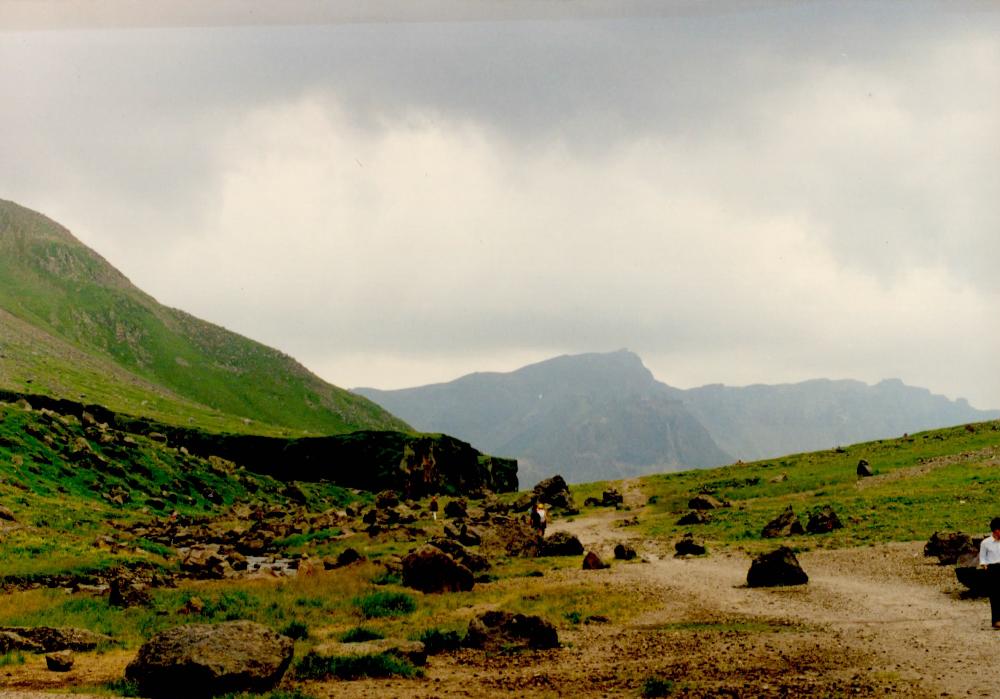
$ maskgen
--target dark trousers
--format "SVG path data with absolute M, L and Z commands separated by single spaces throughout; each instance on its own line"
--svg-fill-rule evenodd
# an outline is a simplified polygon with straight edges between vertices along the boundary
M 1000 563 L 988 565 L 985 572 L 986 576 L 987 588 L 991 606 L 991 623 L 996 624 L 1000 619 Z

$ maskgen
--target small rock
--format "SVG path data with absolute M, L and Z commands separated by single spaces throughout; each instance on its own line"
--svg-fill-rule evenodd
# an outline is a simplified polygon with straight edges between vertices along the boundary
M 810 533 L 815 534 L 828 533 L 843 527 L 843 525 L 834 511 L 831 506 L 826 506 L 821 509 L 811 514 L 806 525 L 806 530 Z
M 776 538 L 804 534 L 805 530 L 789 504 L 783 512 L 764 526 L 761 535 L 764 538 Z
M 608 568 L 611 566 L 603 562 L 599 555 L 592 551 L 590 551 L 585 555 L 582 565 L 582 570 L 599 570 Z
M 73 668 L 74 662 L 74 657 L 71 651 L 65 650 L 47 654 L 45 657 L 47 667 L 50 671 L 57 672 L 68 672 Z
M 637 551 L 629 545 L 622 543 L 618 543 L 614 549 L 614 555 L 616 560 L 634 560 L 637 556 Z
M 690 555 L 695 556 L 705 555 L 706 551 L 706 547 L 702 544 L 695 541 L 692 534 L 688 533 L 675 543 L 675 556 L 677 557 Z

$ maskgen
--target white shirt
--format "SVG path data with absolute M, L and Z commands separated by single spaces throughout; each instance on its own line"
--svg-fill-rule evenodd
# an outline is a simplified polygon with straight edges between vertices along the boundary
M 982 541 L 980 548 L 979 561 L 980 565 L 987 565 L 1000 563 L 1000 541 L 998 541 L 991 535 Z

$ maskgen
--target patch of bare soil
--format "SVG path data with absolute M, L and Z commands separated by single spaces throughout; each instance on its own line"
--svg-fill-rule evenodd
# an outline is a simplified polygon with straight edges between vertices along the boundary
M 560 650 L 493 655 L 471 650 L 431 657 L 422 679 L 313 682 L 295 685 L 314 697 L 522 697 L 637 697 L 649 677 L 672 683 L 672 696 L 697 697 L 906 696 L 996 696 L 996 679 L 987 671 L 1000 648 L 1000 633 L 991 630 L 986 600 L 963 600 L 951 569 L 922 556 L 921 543 L 893 544 L 846 550 L 817 550 L 800 555 L 800 563 L 811 578 L 807 586 L 753 590 L 744 585 L 751 560 L 740 552 L 716 552 L 702 558 L 674 559 L 672 541 L 637 540 L 631 529 L 616 526 L 629 512 L 609 510 L 554 523 L 551 530 L 570 530 L 609 560 L 612 544 L 629 539 L 644 562 L 618 562 L 603 571 L 564 570 L 547 574 L 555 583 L 589 578 L 610 591 L 626 591 L 645 612 L 630 620 L 610 619 L 608 623 L 582 623 L 560 628 Z M 26 683 L 10 688 L 41 689 L 55 686 Z M 121 671 L 111 657 L 106 670 Z

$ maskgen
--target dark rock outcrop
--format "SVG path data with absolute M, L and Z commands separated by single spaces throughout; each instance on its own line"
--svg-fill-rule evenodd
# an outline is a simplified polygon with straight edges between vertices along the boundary
M 402 563 L 403 585 L 428 593 L 468 591 L 473 588 L 474 578 L 470 569 L 456 561 L 450 556 L 435 546 L 426 546 L 404 557 Z
M 675 543 L 675 557 L 688 556 L 697 556 L 704 555 L 707 551 L 705 546 L 695 540 L 692 534 L 686 533 L 682 538 Z
M 582 555 L 584 551 L 584 547 L 577 537 L 566 532 L 556 532 L 551 535 L 542 542 L 540 555 L 545 556 L 573 556 Z
M 592 551 L 591 551 L 586 554 L 583 560 L 582 566 L 583 570 L 599 570 L 611 567 L 601 559 L 599 555 Z
M 464 643 L 467 647 L 493 651 L 506 650 L 519 647 L 533 649 L 559 648 L 558 633 L 552 624 L 538 616 L 530 616 L 499 611 L 488 611 L 474 618 L 470 622 Z
M 45 659 L 48 670 L 55 672 L 68 672 L 74 667 L 74 657 L 71 650 L 65 650 L 46 654 Z
M 829 505 L 824 507 L 810 514 L 806 526 L 806 531 L 812 534 L 819 534 L 832 532 L 833 530 L 842 528 L 843 525 L 834 510 Z
M 444 516 L 455 519 L 465 519 L 468 515 L 468 506 L 465 499 L 453 499 L 444 505 Z
M 968 534 L 960 532 L 934 532 L 924 547 L 924 555 L 938 558 L 940 565 L 953 565 L 963 556 L 967 554 L 974 554 L 978 556 L 979 547 L 983 537 L 975 538 Z
M 790 548 L 782 546 L 774 551 L 757 556 L 753 561 L 747 576 L 747 586 L 755 587 L 791 586 L 804 584 L 808 583 L 808 576 L 802 569 L 794 553 Z
M 558 507 L 570 514 L 579 513 L 568 486 L 561 475 L 557 475 L 539 482 L 533 489 L 534 498 L 553 507 Z
M 88 630 L 69 627 L 52 627 L 40 626 L 38 627 L 0 627 L 0 632 L 23 638 L 33 647 L 37 646 L 47 653 L 68 650 L 83 652 L 95 650 L 99 645 L 112 643 L 114 639 Z
M 235 621 L 211 625 L 199 624 L 178 626 L 159 633 L 141 646 L 135 659 L 125 669 L 125 678 L 136 683 L 142 695 L 157 698 L 193 697 L 202 698 L 230 692 L 265 691 L 275 686 L 284 674 L 293 656 L 294 641 L 266 627 L 250 621 Z
M 690 525 L 703 524 L 711 521 L 711 517 L 712 516 L 701 510 L 692 510 L 680 518 L 677 522 L 678 525 L 686 526 Z
M 805 533 L 804 528 L 790 505 L 781 513 L 765 525 L 761 533 L 762 538 L 777 538 L 803 534 Z
M 632 560 L 637 557 L 637 553 L 634 548 L 627 544 L 619 543 L 614 548 L 614 555 L 616 560 Z
M 864 459 L 860 459 L 858 463 L 856 471 L 858 477 L 870 477 L 874 475 L 872 470 L 868 461 Z
M 700 494 L 690 499 L 688 503 L 689 509 L 698 511 L 705 510 L 710 510 L 728 507 L 729 503 L 720 500 L 709 494 Z

